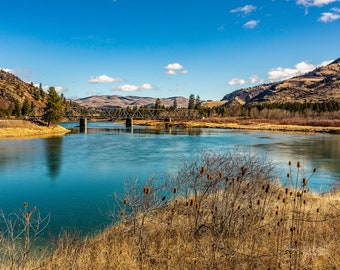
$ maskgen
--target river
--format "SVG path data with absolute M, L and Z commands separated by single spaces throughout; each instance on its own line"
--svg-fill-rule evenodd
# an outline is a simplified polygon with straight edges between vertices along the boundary
M 236 148 L 266 157 L 277 164 L 278 172 L 284 177 L 288 171 L 288 161 L 295 163 L 300 160 L 307 178 L 315 167 L 319 170 L 308 183 L 311 189 L 318 192 L 328 191 L 332 183 L 340 181 L 340 135 L 309 133 L 281 133 L 216 129 L 181 129 L 177 128 L 161 129 L 134 126 L 134 129 L 128 129 L 123 125 L 107 122 L 89 123 L 87 133 L 81 133 L 77 127 L 78 123 L 62 123 L 66 127 L 72 129 L 71 133 L 63 137 L 45 138 L 0 140 L 0 208 L 7 214 L 22 208 L 24 202 L 28 202 L 30 207 L 37 206 L 42 215 L 50 214 L 51 218 L 48 230 L 55 235 L 64 229 L 77 230 L 89 233 L 106 226 L 112 221 L 107 217 L 114 204 L 113 192 L 121 193 L 126 180 L 138 178 L 142 181 L 152 176 L 161 176 L 174 173 L 187 160 L 195 158 L 203 151 L 216 151 L 225 152 Z

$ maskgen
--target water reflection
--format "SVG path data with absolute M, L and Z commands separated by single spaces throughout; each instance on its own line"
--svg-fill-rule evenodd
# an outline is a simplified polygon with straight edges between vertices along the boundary
M 52 180 L 54 180 L 58 175 L 60 171 L 62 162 L 62 149 L 63 137 L 53 137 L 51 138 L 47 138 L 45 141 L 45 149 L 47 164 L 49 174 Z

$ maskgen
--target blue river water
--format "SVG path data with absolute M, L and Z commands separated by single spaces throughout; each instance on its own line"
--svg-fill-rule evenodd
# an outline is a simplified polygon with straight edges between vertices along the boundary
M 122 193 L 126 179 L 138 179 L 145 180 L 150 176 L 172 174 L 183 165 L 183 161 L 189 161 L 205 151 L 215 151 L 224 152 L 237 148 L 241 150 L 264 156 L 276 163 L 279 173 L 284 176 L 288 171 L 288 161 L 301 162 L 307 178 L 315 166 L 318 170 L 309 183 L 312 190 L 322 192 L 330 189 L 331 184 L 340 182 L 340 135 L 308 133 L 284 133 L 262 132 L 216 129 L 183 129 L 177 128 L 159 129 L 135 126 L 129 130 L 123 125 L 107 122 L 99 123 L 89 123 L 88 133 L 81 133 L 77 127 L 78 123 L 61 123 L 66 127 L 72 129 L 71 133 L 62 137 L 0 140 L 0 207 L 6 214 L 22 208 L 24 202 L 28 202 L 30 206 L 37 206 L 42 215 L 50 214 L 51 220 L 47 230 L 54 234 L 64 230 L 78 230 L 88 233 L 107 226 L 111 221 L 107 216 L 114 203 L 113 192 Z

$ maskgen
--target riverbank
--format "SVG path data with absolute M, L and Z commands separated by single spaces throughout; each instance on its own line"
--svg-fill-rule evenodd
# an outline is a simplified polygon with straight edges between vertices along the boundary
M 21 120 L 0 120 L 0 139 L 15 138 L 38 137 L 60 136 L 65 134 L 69 132 L 69 130 L 60 126 L 54 126 L 48 127 L 35 124 L 29 121 Z
M 208 118 L 192 120 L 171 121 L 165 125 L 169 126 L 174 126 L 186 128 L 211 128 L 234 129 L 254 130 L 261 131 L 269 131 L 292 132 L 316 132 L 325 133 L 340 134 L 340 122 L 335 120 L 326 120 L 320 121 L 311 119 L 307 121 L 292 120 L 274 121 L 263 119 L 249 119 L 231 118 L 216 117 L 212 118 Z M 150 120 L 136 120 L 134 120 L 134 125 L 159 126 L 165 126 L 164 121 Z

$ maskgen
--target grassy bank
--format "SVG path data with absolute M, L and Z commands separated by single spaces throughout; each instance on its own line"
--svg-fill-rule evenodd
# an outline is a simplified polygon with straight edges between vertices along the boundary
M 175 126 L 187 128 L 214 128 L 237 129 L 241 129 L 265 131 L 298 132 L 318 132 L 340 134 L 340 120 L 334 120 L 302 119 L 295 118 L 279 120 L 257 119 L 246 119 L 235 117 L 212 117 L 203 119 L 189 120 L 173 121 L 167 124 L 169 126 Z M 163 126 L 166 124 L 162 121 L 148 120 L 134 120 L 134 124 L 140 125 L 159 126 Z
M 0 139 L 9 138 L 18 138 L 33 137 L 37 137 L 56 136 L 66 134 L 68 130 L 60 126 L 54 126 L 48 127 L 35 124 L 29 121 L 21 120 L 0 120 Z
M 118 222 L 98 235 L 82 239 L 74 235 L 66 235 L 58 241 L 53 252 L 49 256 L 31 257 L 21 265 L 23 269 L 336 269 L 340 264 L 340 192 L 336 189 L 324 194 L 311 193 L 308 188 L 308 180 L 318 171 L 314 170 L 307 176 L 302 175 L 302 166 L 299 162 L 287 165 L 287 187 L 282 186 L 275 175 L 273 164 L 258 156 L 240 153 L 236 150 L 225 154 L 215 153 L 204 153 L 200 159 L 183 165 L 176 174 L 161 183 L 151 178 L 140 184 L 138 180 L 128 182 L 125 193 L 116 197 L 116 209 L 111 213 Z M 0 269 L 6 269 L 5 265 Z

